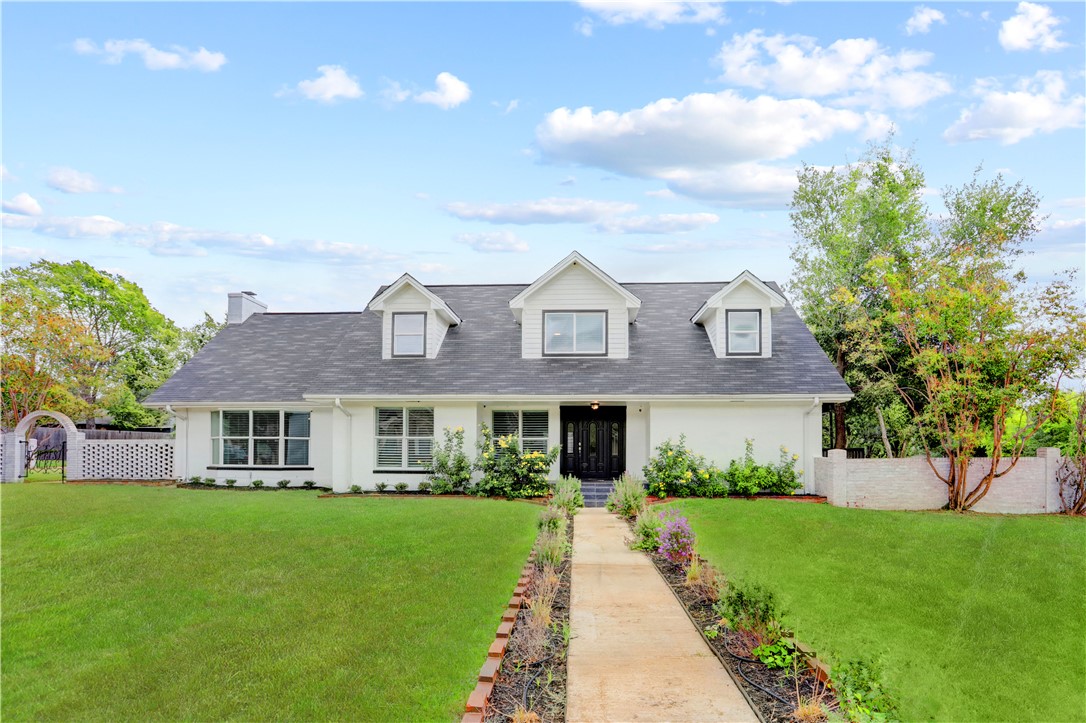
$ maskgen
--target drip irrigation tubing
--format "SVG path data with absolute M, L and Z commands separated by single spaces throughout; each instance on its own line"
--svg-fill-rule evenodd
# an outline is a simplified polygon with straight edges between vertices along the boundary
M 791 707 L 793 703 L 770 690 L 760 685 L 749 678 L 744 671 L 742 662 L 757 663 L 762 662 L 755 659 L 747 658 L 733 653 L 727 644 L 727 628 L 725 634 L 725 643 L 723 647 L 728 654 L 737 660 L 736 667 L 741 676 L 748 684 L 773 698 L 783 704 Z

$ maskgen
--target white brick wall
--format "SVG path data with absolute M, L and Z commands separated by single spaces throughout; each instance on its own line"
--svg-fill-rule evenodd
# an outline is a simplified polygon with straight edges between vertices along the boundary
M 933 472 L 924 456 L 901 459 L 846 459 L 844 451 L 831 450 L 827 458 L 814 460 L 815 491 L 826 496 L 832 505 L 876 509 L 913 510 L 940 509 L 947 503 L 947 487 Z M 1060 512 L 1060 505 L 1055 472 L 1061 462 L 1058 448 L 1042 448 L 1034 458 L 1022 457 L 1011 472 L 994 480 L 988 493 L 973 509 L 978 512 L 1023 514 Z M 972 490 L 989 468 L 990 460 L 981 458 L 971 462 L 967 483 Z M 942 458 L 933 460 L 942 475 L 947 472 L 948 460 Z M 998 469 L 1005 469 L 1009 462 L 1003 459 Z

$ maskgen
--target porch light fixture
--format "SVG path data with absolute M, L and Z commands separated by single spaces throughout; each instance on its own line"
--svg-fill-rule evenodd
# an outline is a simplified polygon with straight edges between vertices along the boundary
M 590 404 L 590 408 L 593 410 L 598 410 L 600 403 L 597 401 L 592 401 Z

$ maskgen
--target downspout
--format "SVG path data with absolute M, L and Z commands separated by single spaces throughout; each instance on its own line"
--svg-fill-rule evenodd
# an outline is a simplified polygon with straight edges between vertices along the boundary
M 347 473 L 347 482 L 348 488 L 353 481 L 353 415 L 342 405 L 339 397 L 334 398 L 334 407 L 338 409 L 347 416 L 348 420 L 347 464 L 348 462 Z
M 183 482 L 188 478 L 187 474 L 188 468 L 187 462 L 190 451 L 189 442 L 189 427 L 187 423 L 188 419 L 187 416 L 180 415 L 174 410 L 170 404 L 165 404 L 165 411 L 172 416 L 186 422 L 185 429 L 185 459 L 182 461 L 183 473 L 180 477 Z
M 814 458 L 809 455 L 809 448 L 808 443 L 809 435 L 806 429 L 804 429 L 804 491 L 818 492 L 814 487 Z M 815 396 L 810 407 L 804 414 L 804 426 L 805 428 L 812 412 L 821 408 L 821 401 L 820 396 Z M 819 426 L 819 441 L 818 450 L 820 456 L 821 454 L 821 423 Z

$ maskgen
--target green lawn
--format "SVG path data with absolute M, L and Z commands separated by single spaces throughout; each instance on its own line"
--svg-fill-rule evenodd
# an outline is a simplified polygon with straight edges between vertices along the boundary
M 787 611 L 786 620 L 805 641 L 830 657 L 882 656 L 891 684 L 899 691 L 905 720 L 976 721 L 1024 720 L 1065 721 L 1086 719 L 1086 520 L 1046 516 L 965 516 L 948 513 L 882 512 L 768 500 L 688 500 L 677 504 L 688 515 L 698 538 L 699 551 L 729 575 L 762 582 L 780 595 Z
M 538 507 L 523 503 L 466 499 L 317 499 L 316 492 L 213 492 L 159 487 L 2 485 L 2 698 L 0 716 L 3 720 L 124 720 L 161 719 L 451 720 L 460 714 L 534 537 Z

